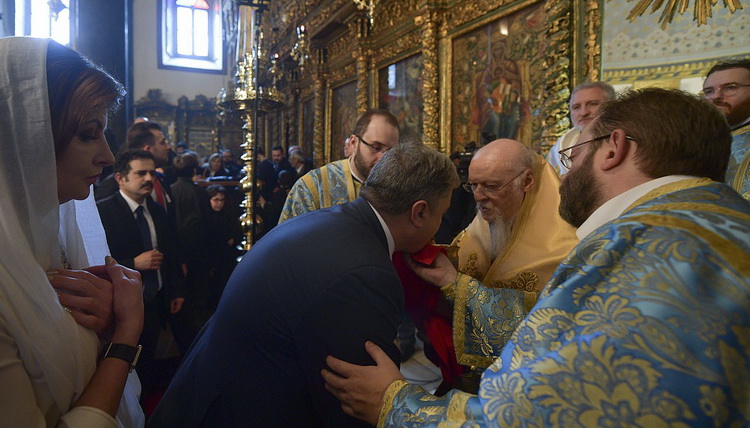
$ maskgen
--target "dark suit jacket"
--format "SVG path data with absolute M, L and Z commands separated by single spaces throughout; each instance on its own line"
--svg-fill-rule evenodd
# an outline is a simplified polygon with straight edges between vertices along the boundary
M 97 205 L 104 228 L 112 257 L 124 266 L 134 269 L 134 258 L 145 251 L 141 241 L 138 226 L 130 208 L 118 190 L 109 197 L 97 202 Z M 161 270 L 162 276 L 162 290 L 169 300 L 184 296 L 184 282 L 176 256 L 175 239 L 175 234 L 164 209 L 149 197 L 146 202 L 155 226 L 159 251 L 165 255 Z
M 361 198 L 353 202 L 310 213 L 285 222 L 260 240 L 245 256 L 232 274 L 216 312 L 192 347 L 149 423 L 153 427 L 353 427 L 367 425 L 344 414 L 334 396 L 325 390 L 320 370 L 325 367 L 325 357 L 329 354 L 360 365 L 375 365 L 364 349 L 365 340 L 373 340 L 396 362 L 399 354 L 394 342 L 403 307 L 403 291 L 388 252 L 385 234 L 370 206 Z
M 206 245 L 209 241 L 209 233 L 214 229 L 211 223 L 212 219 L 209 195 L 204 189 L 194 184 L 191 178 L 180 177 L 171 187 L 176 220 L 176 227 L 180 243 L 180 251 L 184 254 L 179 258 L 190 264 L 205 262 L 207 257 Z

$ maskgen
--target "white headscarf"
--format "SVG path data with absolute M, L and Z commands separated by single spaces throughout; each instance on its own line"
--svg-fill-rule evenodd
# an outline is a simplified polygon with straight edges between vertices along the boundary
M 81 394 L 96 369 L 98 339 L 93 331 L 80 327 L 63 309 L 45 274 L 46 270 L 62 267 L 60 250 L 64 248 L 72 268 L 79 268 L 103 264 L 108 251 L 104 232 L 91 194 L 86 201 L 71 201 L 63 205 L 58 204 L 55 155 L 47 93 L 46 64 L 48 39 L 14 38 L 0 39 L 0 170 L 0 314 L 16 344 L 22 361 L 36 393 L 43 391 L 52 396 L 61 414 L 66 413 Z M 143 416 L 133 395 L 139 389 L 129 381 L 117 416 L 123 426 L 143 426 Z

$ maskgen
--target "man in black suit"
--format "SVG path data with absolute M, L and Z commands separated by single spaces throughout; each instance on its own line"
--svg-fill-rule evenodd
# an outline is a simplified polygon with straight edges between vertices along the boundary
M 361 364 L 373 364 L 363 345 L 367 339 L 380 345 L 395 362 L 399 362 L 399 352 L 394 342 L 403 311 L 403 291 L 391 259 L 393 251 L 416 252 L 430 241 L 449 205 L 450 193 L 459 183 L 458 174 L 447 157 L 423 145 L 405 144 L 392 148 L 374 167 L 357 200 L 297 217 L 277 227 L 257 243 L 236 268 L 226 287 L 217 311 L 196 340 L 150 422 L 151 427 L 242 427 L 246 426 L 279 427 L 356 427 L 364 424 L 344 414 L 335 398 L 324 387 L 320 372 L 325 366 L 325 355 L 343 356 Z M 288 268 L 291 259 L 294 269 Z
M 154 368 L 155 352 L 161 326 L 168 322 L 170 316 L 179 313 L 184 302 L 183 279 L 176 257 L 174 233 L 164 209 L 150 197 L 155 179 L 155 164 L 153 155 L 145 151 L 132 151 L 121 154 L 114 167 L 114 176 L 120 190 L 97 203 L 111 253 L 120 264 L 138 270 L 141 274 L 144 286 L 144 325 L 140 342 L 143 346 L 139 362 L 144 398 L 154 386 L 149 381 L 156 375 Z M 174 337 L 183 350 L 188 348 L 190 338 L 184 339 L 180 328 L 173 328 Z
M 171 176 L 175 176 L 173 170 L 168 167 L 170 150 L 171 146 L 158 123 L 149 121 L 142 121 L 132 124 L 128 129 L 125 144 L 121 153 L 126 151 L 143 150 L 152 154 L 157 168 L 168 169 Z M 171 214 L 172 209 L 172 197 L 170 186 L 177 178 L 168 179 L 166 172 L 156 172 L 157 181 L 154 181 L 154 187 L 151 197 Z M 110 196 L 118 191 L 119 187 L 112 173 L 94 186 L 95 199 L 98 201 Z

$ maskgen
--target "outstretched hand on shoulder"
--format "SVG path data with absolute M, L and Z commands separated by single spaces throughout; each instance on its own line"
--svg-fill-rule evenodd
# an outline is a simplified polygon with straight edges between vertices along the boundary
M 377 423 L 385 392 L 394 381 L 404 379 L 396 365 L 381 348 L 369 341 L 364 344 L 367 352 L 376 361 L 376 366 L 358 366 L 330 356 L 325 359 L 331 370 L 323 369 L 321 374 L 326 383 L 326 389 L 341 401 L 344 412 L 351 416 L 361 419 L 373 425 Z

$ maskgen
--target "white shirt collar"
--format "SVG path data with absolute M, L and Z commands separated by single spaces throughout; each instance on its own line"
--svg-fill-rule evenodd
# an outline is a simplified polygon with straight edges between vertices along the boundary
M 121 190 L 119 190 L 120 193 L 130 208 L 132 213 L 134 213 L 139 206 L 143 206 L 145 211 L 148 211 L 148 209 L 145 198 L 142 204 L 139 204 L 127 195 Z
M 671 175 L 652 180 L 637 186 L 607 201 L 591 214 L 589 218 L 577 229 L 576 234 L 579 239 L 582 240 L 591 233 L 603 225 L 617 218 L 634 203 L 640 198 L 655 189 L 664 185 L 683 180 L 694 178 L 696 177 L 681 175 Z
M 368 202 L 367 202 L 374 212 L 380 223 L 386 236 L 387 240 L 389 255 L 392 257 L 395 250 L 395 242 L 391 233 L 386 223 L 382 217 L 375 208 Z

